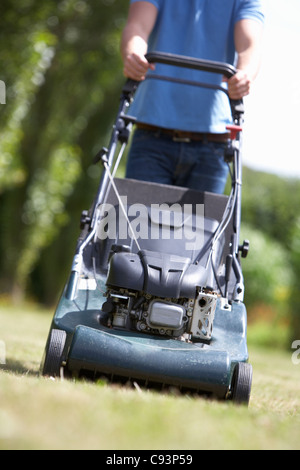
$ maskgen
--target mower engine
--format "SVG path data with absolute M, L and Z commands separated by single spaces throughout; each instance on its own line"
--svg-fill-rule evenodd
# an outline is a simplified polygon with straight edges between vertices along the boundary
M 107 300 L 101 308 L 109 315 L 109 324 L 114 328 L 122 328 L 152 334 L 170 337 L 186 341 L 198 342 L 210 342 L 212 335 L 213 323 L 218 299 L 218 295 L 209 288 L 194 287 L 200 285 L 199 281 L 204 275 L 204 268 L 191 264 L 190 260 L 159 253 L 143 252 L 138 254 L 126 253 L 115 253 L 110 262 L 110 267 L 107 282 Z

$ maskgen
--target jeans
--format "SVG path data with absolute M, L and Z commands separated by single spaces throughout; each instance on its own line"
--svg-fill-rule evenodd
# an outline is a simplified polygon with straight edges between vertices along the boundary
M 222 194 L 224 191 L 228 175 L 228 166 L 224 160 L 225 143 L 216 143 L 205 141 L 200 141 L 182 142 L 174 141 L 172 137 L 159 131 L 158 132 L 141 129 L 137 129 L 134 134 L 128 158 L 126 177 L 129 178 L 151 182 L 180 186 L 201 191 L 205 191 Z

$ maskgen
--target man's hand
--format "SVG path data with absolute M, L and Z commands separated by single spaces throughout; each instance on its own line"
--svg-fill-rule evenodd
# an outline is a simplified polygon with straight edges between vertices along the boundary
M 225 79 L 228 84 L 228 90 L 230 98 L 236 100 L 241 99 L 249 94 L 253 83 L 256 77 L 260 67 L 261 55 L 261 45 L 263 30 L 263 26 L 260 22 L 249 19 L 245 19 L 236 23 L 235 28 L 235 46 L 238 54 L 237 69 L 237 73 L 231 78 L 229 80 Z
M 229 97 L 234 100 L 238 100 L 241 99 L 246 96 L 249 95 L 251 88 L 252 82 L 247 72 L 240 70 L 238 70 L 236 74 L 231 78 L 229 80 L 225 78 L 223 79 L 228 83 L 228 87 Z
M 123 31 L 121 43 L 121 51 L 124 67 L 124 75 L 127 77 L 137 81 L 141 81 L 145 79 L 145 75 L 149 69 L 153 70 L 155 69 L 155 65 L 148 62 L 145 57 L 148 47 L 148 38 L 155 24 L 158 12 L 157 8 L 152 4 L 146 1 L 141 1 L 131 4 L 126 25 Z
M 149 69 L 153 70 L 155 69 L 155 65 L 148 62 L 144 55 L 140 55 L 136 53 L 132 53 L 125 56 L 124 61 L 124 67 L 123 71 L 125 76 L 132 79 L 137 81 L 141 81 L 145 79 L 146 74 Z

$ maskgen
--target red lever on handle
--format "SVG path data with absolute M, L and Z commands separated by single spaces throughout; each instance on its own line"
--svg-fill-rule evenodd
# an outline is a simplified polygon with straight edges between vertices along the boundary
M 236 125 L 230 125 L 226 126 L 226 129 L 230 131 L 230 138 L 231 140 L 235 140 L 238 133 L 242 131 L 244 129 L 240 126 Z

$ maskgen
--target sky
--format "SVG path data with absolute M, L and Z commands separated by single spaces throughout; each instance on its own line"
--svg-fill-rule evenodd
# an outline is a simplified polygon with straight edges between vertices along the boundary
M 245 119 L 243 139 L 243 160 L 246 165 L 251 168 L 284 176 L 300 178 L 300 40 L 300 0 L 263 0 L 265 6 L 266 20 L 263 49 L 263 56 L 261 69 L 250 95 L 245 98 Z

